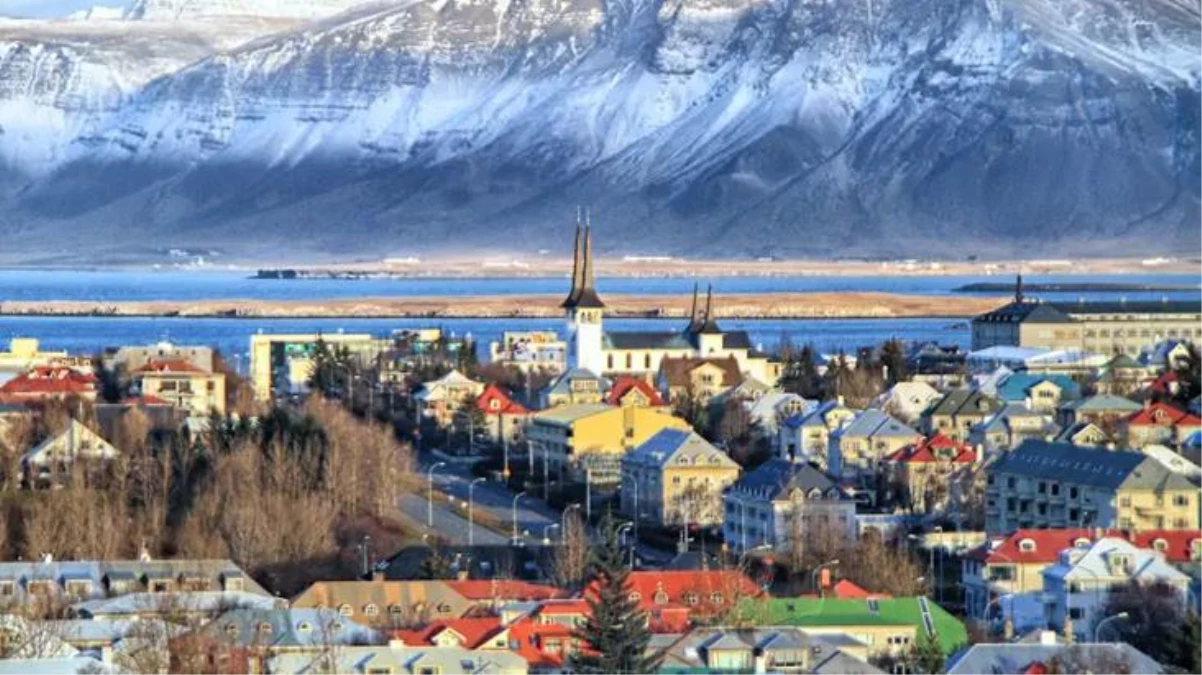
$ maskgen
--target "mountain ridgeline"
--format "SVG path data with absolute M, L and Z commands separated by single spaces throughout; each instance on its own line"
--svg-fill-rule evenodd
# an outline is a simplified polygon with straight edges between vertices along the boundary
M 174 247 L 207 247 L 250 257 L 357 256 L 393 251 L 563 248 L 576 204 L 592 205 L 601 252 L 840 256 L 1158 253 L 1199 247 L 1200 14 L 1198 0 L 409 0 L 369 3 L 323 0 L 304 15 L 282 0 L 141 0 L 120 22 L 0 22 L 0 230 L 13 251 L 50 257 L 131 255 Z

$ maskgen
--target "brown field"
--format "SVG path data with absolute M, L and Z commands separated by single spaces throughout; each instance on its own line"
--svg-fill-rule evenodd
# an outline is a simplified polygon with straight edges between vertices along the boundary
M 0 304 L 0 314 L 17 315 L 244 317 L 282 318 L 353 317 L 489 317 L 550 318 L 562 316 L 561 295 L 504 295 L 496 296 L 312 299 L 286 301 L 230 300 L 119 302 L 52 301 L 8 302 Z M 919 317 L 968 317 L 990 310 L 1009 301 L 1002 297 L 938 297 L 881 293 L 834 293 L 725 294 L 715 297 L 715 315 L 720 318 L 840 318 L 863 317 L 886 318 Z M 690 308 L 691 295 L 605 295 L 608 317 L 686 317 Z

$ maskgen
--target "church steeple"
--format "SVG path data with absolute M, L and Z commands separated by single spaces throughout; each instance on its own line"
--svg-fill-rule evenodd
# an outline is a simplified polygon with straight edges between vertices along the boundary
M 566 309 L 586 308 L 595 309 L 601 309 L 605 306 L 596 292 L 592 250 L 591 223 L 591 216 L 586 210 L 585 217 L 586 221 L 582 229 L 578 217 L 572 279 L 572 287 L 567 298 L 560 306 Z
M 1023 279 L 1022 274 L 1020 271 L 1017 275 L 1015 289 L 1015 303 L 1024 303 L 1025 299 L 1023 288 Z
M 697 313 L 698 313 L 698 302 L 699 284 L 695 281 L 692 298 L 692 303 L 689 316 L 689 322 L 685 332 L 690 333 L 695 332 L 699 325 Z
M 717 324 L 713 314 L 712 299 L 713 301 L 712 289 L 712 285 L 708 285 L 707 290 L 706 306 L 704 317 L 704 322 L 699 325 L 698 332 L 703 333 L 721 333 L 721 330 Z

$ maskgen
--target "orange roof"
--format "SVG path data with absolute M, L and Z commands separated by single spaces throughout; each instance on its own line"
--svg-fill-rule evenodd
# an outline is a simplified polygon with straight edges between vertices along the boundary
M 95 392 L 97 379 L 93 374 L 79 372 L 69 367 L 55 366 L 42 366 L 34 368 L 11 379 L 0 386 L 0 394 L 16 396 L 66 394 Z
M 1161 402 L 1146 405 L 1143 409 L 1128 416 L 1126 421 L 1129 426 L 1202 426 L 1202 419 L 1187 412 Z
M 841 579 L 833 585 L 832 590 L 836 599 L 859 599 L 888 598 L 893 597 L 888 594 L 872 593 L 866 590 L 847 579 Z
M 151 360 L 133 372 L 137 373 L 185 373 L 204 374 L 207 372 L 185 359 L 164 359 L 162 360 Z
M 516 653 L 528 662 L 530 669 L 557 669 L 563 666 L 570 652 L 570 644 L 573 639 L 573 629 L 565 625 L 554 623 L 541 623 L 528 617 L 513 622 L 508 628 L 511 643 L 517 645 Z M 547 642 L 553 639 L 559 641 L 559 649 L 552 649 Z
M 469 600 L 486 600 L 494 598 L 508 600 L 528 600 L 533 601 L 560 598 L 566 597 L 566 593 L 558 588 L 521 581 L 513 580 L 462 580 L 460 581 L 445 581 L 447 586 Z
M 1118 530 L 1097 530 L 1081 528 L 1044 530 L 1028 529 L 1018 530 L 999 541 L 988 542 L 968 553 L 968 557 L 989 564 L 1054 564 L 1060 552 L 1075 545 L 1080 540 L 1093 541 L 1101 536 L 1123 538 L 1142 548 L 1155 549 L 1156 540 L 1163 540 L 1165 559 L 1170 562 L 1187 562 L 1191 560 L 1191 542 L 1202 540 L 1202 530 L 1156 530 L 1142 531 L 1132 535 Z M 1023 551 L 1019 542 L 1029 540 L 1034 547 Z
M 715 609 L 719 606 L 738 601 L 741 597 L 757 597 L 763 594 L 762 589 L 746 576 L 736 571 L 718 570 L 681 570 L 657 572 L 632 572 L 629 578 L 630 592 L 638 595 L 641 608 L 647 611 L 661 611 L 665 609 L 686 609 L 704 614 Z M 586 589 L 586 596 L 595 594 L 595 584 Z
M 408 646 L 422 646 L 429 645 L 431 636 L 437 631 L 443 629 L 441 623 L 436 623 L 421 628 L 413 629 L 396 629 L 389 631 L 388 636 L 393 640 L 397 640 Z
M 606 399 L 606 403 L 610 405 L 619 405 L 629 392 L 636 390 L 648 399 L 650 406 L 661 406 L 666 405 L 658 391 L 644 379 L 631 376 L 618 376 L 614 382 Z
M 489 384 L 477 398 L 476 407 L 486 414 L 502 414 L 519 415 L 529 413 L 528 409 L 513 400 L 509 394 L 496 384 Z M 495 400 L 497 402 L 496 406 L 492 405 Z
M 579 598 L 571 599 L 559 599 L 546 601 L 541 604 L 538 613 L 544 615 L 589 615 L 590 609 L 587 599 Z
M 437 622 L 428 636 L 431 641 L 445 631 L 452 631 L 460 637 L 462 646 L 467 649 L 476 649 L 501 630 L 502 626 L 500 618 L 493 616 L 489 617 L 482 617 L 460 618 Z

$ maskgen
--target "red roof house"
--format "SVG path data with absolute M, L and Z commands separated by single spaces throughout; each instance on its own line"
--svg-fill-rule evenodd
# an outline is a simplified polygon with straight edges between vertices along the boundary
M 184 359 L 152 359 L 132 372 L 135 374 L 148 374 L 152 373 L 161 374 L 206 374 L 205 370 Z
M 490 580 L 461 580 L 445 581 L 446 585 L 467 599 L 475 601 L 482 601 L 492 599 L 514 601 L 538 601 L 565 598 L 568 594 L 559 588 L 516 580 L 494 579 Z
M 718 615 L 745 597 L 760 597 L 764 592 L 753 581 L 737 571 L 715 570 L 692 570 L 688 571 L 636 572 L 630 573 L 630 595 L 648 615 L 652 631 L 661 633 L 684 632 L 692 625 L 694 618 L 708 618 Z M 591 597 L 597 591 L 591 586 L 584 594 Z
M 98 382 L 94 374 L 81 372 L 65 366 L 39 366 L 19 375 L 0 385 L 0 401 L 15 402 L 24 402 L 66 398 L 74 396 L 91 400 L 95 400 Z
M 489 384 L 477 398 L 475 406 L 486 415 L 524 415 L 529 414 L 529 410 L 519 403 L 513 400 L 511 396 L 496 384 Z
M 976 460 L 976 454 L 969 445 L 957 441 L 948 437 L 941 432 L 937 432 L 935 435 L 921 440 L 917 443 L 905 446 L 901 448 L 887 457 L 887 462 L 908 464 L 946 462 L 961 464 L 973 464 Z
M 1115 530 L 1069 528 L 1040 530 L 1034 529 L 1018 530 L 1004 538 L 990 541 L 969 552 L 966 557 L 985 564 L 1054 564 L 1062 550 L 1076 546 L 1084 546 L 1102 537 L 1114 537 L 1126 539 L 1137 546 L 1162 551 L 1168 562 L 1178 564 L 1188 563 L 1202 553 L 1202 530 L 1153 530 L 1131 533 Z
M 628 405 L 635 405 L 657 407 L 665 405 L 661 395 L 649 382 L 641 378 L 630 376 L 618 376 L 611 387 L 606 399 L 606 403 L 613 406 Z

